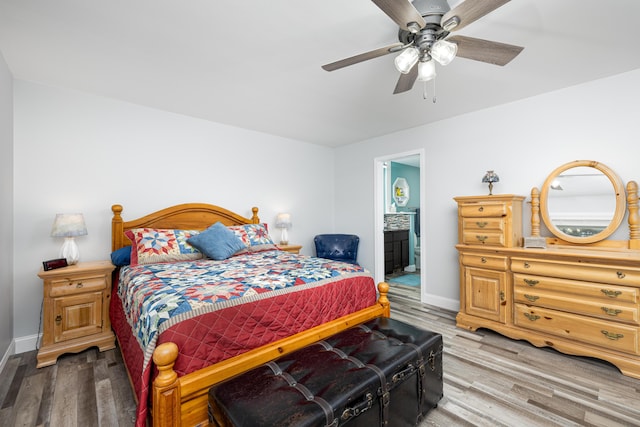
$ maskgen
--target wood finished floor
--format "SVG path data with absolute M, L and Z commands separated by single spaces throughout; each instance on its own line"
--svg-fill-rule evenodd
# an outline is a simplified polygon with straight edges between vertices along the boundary
M 511 340 L 485 329 L 474 333 L 455 328 L 455 313 L 417 302 L 419 289 L 395 285 L 391 287 L 392 317 L 442 334 L 444 341 L 444 396 L 438 407 L 430 412 L 419 427 L 482 426 L 640 426 L 640 381 L 621 375 L 615 367 L 599 360 L 565 355 L 550 349 L 539 349 L 525 342 Z M 0 375 L 0 426 L 132 426 L 134 422 L 135 404 L 119 351 L 112 350 L 101 353 L 93 348 L 81 353 L 62 356 L 54 366 L 36 369 L 35 351 L 12 356 Z

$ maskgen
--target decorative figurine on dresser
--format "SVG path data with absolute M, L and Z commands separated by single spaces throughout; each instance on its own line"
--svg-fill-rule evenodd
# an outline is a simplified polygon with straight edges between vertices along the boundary
M 42 341 L 37 356 L 37 368 L 55 364 L 60 355 L 66 353 L 76 353 L 96 345 L 101 352 L 115 347 L 115 337 L 112 331 L 109 316 L 109 304 L 111 293 L 111 277 L 114 266 L 110 261 L 99 261 L 97 262 L 84 262 L 65 267 L 45 271 L 41 270 L 38 275 L 43 281 L 44 298 L 43 307 L 43 332 Z
M 531 192 L 531 236 L 523 239 L 534 244 L 522 246 L 522 196 L 494 195 L 479 197 L 457 197 L 459 224 L 460 295 L 460 310 L 457 316 L 457 326 L 466 329 L 488 328 L 511 338 L 526 340 L 539 347 L 548 346 L 565 353 L 599 358 L 612 363 L 625 375 L 640 379 L 640 220 L 638 212 L 638 187 L 636 181 L 629 181 L 626 186 L 610 167 L 594 161 L 574 161 L 558 167 L 545 180 L 541 189 L 533 188 Z M 615 240 L 611 238 L 623 221 L 628 210 L 629 240 Z M 543 225 L 554 237 L 541 236 L 541 216 Z

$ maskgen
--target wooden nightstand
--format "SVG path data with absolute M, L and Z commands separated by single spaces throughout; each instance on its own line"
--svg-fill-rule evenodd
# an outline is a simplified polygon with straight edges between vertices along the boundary
M 115 347 L 115 338 L 111 328 L 109 316 L 109 305 L 111 293 L 111 274 L 115 267 L 108 261 L 82 263 L 62 268 L 47 271 L 41 270 L 38 275 L 44 281 L 43 334 L 41 345 L 37 357 L 37 368 L 55 364 L 59 355 L 65 353 L 77 353 L 93 346 L 97 346 L 101 352 Z
M 299 254 L 299 252 L 302 247 L 301 245 L 282 245 L 278 244 L 277 247 L 282 250 L 285 251 L 296 254 Z

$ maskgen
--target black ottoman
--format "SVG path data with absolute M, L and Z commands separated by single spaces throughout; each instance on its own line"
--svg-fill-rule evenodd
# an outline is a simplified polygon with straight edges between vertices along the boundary
M 209 390 L 209 407 L 210 421 L 217 426 L 255 427 L 308 426 L 416 426 L 429 410 L 436 406 L 443 394 L 442 371 L 442 336 L 393 319 L 379 318 L 337 334 L 214 386 Z

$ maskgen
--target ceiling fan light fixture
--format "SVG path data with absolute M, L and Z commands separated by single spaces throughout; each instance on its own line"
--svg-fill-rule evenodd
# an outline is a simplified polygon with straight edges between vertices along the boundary
M 425 82 L 431 80 L 437 76 L 436 72 L 435 63 L 432 59 L 428 61 L 422 61 L 418 63 L 418 75 L 417 80 Z
M 434 59 L 444 66 L 448 65 L 456 56 L 458 47 L 457 44 L 444 40 L 437 40 L 432 46 L 430 50 L 430 54 L 432 57 Z
M 394 62 L 396 68 L 400 73 L 404 74 L 408 74 L 418 61 L 420 54 L 419 50 L 415 47 L 412 46 L 407 48 L 395 58 Z

